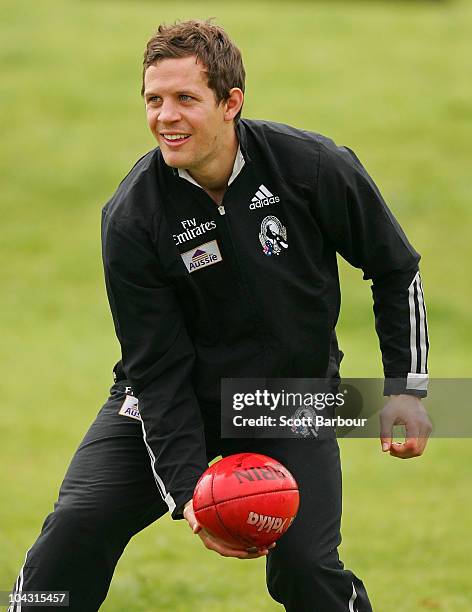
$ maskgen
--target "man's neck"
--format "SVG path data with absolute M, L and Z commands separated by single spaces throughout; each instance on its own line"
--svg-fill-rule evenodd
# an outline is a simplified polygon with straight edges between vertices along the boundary
M 189 170 L 189 173 L 192 177 L 216 202 L 220 204 L 228 184 L 228 181 L 232 173 L 235 160 L 239 144 L 235 131 L 233 130 L 229 136 L 229 140 L 221 150 L 221 154 L 210 162 L 203 171 L 199 171 Z

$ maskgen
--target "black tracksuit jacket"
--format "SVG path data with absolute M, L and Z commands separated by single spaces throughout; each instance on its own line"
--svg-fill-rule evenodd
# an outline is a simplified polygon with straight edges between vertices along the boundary
M 408 241 L 373 182 L 353 152 L 320 135 L 273 122 L 240 120 L 237 130 L 244 166 L 227 190 L 220 208 L 204 191 L 167 166 L 158 147 L 139 160 L 103 209 L 102 226 L 103 254 L 107 292 L 123 358 L 115 370 L 129 381 L 139 402 L 145 441 L 149 449 L 158 488 L 176 518 L 183 504 L 191 498 L 196 481 L 207 466 L 203 420 L 213 413 L 219 420 L 220 378 L 321 377 L 336 370 L 340 360 L 334 330 L 341 305 L 336 252 L 364 272 L 364 278 L 372 280 L 375 318 L 386 378 L 397 379 L 387 384 L 386 393 L 409 392 L 423 396 L 428 346 L 426 319 L 421 282 L 418 271 L 419 256 Z

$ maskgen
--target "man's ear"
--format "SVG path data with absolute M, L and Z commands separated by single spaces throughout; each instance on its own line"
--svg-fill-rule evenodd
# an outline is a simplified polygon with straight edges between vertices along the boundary
M 240 88 L 232 88 L 229 93 L 229 97 L 224 103 L 224 107 L 225 111 L 224 116 L 225 121 L 233 121 L 235 117 L 238 113 L 243 105 L 244 99 L 244 94 Z

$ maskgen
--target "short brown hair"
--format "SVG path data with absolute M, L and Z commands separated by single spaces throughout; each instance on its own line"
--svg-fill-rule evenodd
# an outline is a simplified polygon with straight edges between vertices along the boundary
M 144 54 L 141 94 L 144 95 L 144 76 L 148 67 L 164 59 L 194 56 L 202 63 L 206 70 L 209 88 L 213 90 L 217 104 L 228 99 L 230 89 L 234 87 L 240 88 L 244 93 L 245 83 L 245 71 L 240 51 L 222 28 L 214 24 L 209 20 L 190 20 L 167 25 L 161 24 L 157 31 L 147 44 Z M 241 110 L 235 118 L 235 123 L 240 118 Z

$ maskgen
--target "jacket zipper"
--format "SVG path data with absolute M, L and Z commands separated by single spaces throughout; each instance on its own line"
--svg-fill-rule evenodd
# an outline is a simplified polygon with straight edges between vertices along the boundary
M 222 204 L 218 206 L 218 212 L 225 219 L 222 219 L 222 228 L 229 241 L 233 255 L 233 258 L 242 287 L 247 299 L 247 305 L 251 314 L 251 317 L 255 325 L 259 332 L 260 339 L 264 348 L 265 349 L 267 348 L 266 337 L 266 333 L 262 325 L 262 323 L 257 313 L 256 305 L 249 285 L 243 272 L 242 268 L 232 236 L 229 219 L 226 213 L 225 206 Z M 268 353 L 264 350 L 263 354 L 264 356 Z

